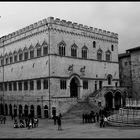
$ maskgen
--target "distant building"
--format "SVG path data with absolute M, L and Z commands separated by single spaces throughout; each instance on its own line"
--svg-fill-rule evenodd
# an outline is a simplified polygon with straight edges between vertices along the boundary
M 111 90 L 112 87 L 119 87 L 119 74 L 118 51 L 118 34 L 103 30 L 86 26 L 68 21 L 57 19 L 50 17 L 40 21 L 10 34 L 0 38 L 0 56 L 1 54 L 0 63 L 0 82 L 1 86 L 0 90 L 1 102 L 1 115 L 4 107 L 6 115 L 14 114 L 17 115 L 24 114 L 26 115 L 30 113 L 39 117 L 46 118 L 50 115 L 61 112 L 62 113 L 66 112 L 72 105 L 76 104 L 79 99 L 83 99 L 94 92 L 100 90 L 104 87 L 109 87 L 107 91 L 102 95 L 104 100 L 104 105 L 112 107 L 116 104 L 122 105 L 118 102 L 124 93 L 120 90 Z M 112 96 L 105 96 L 109 93 Z M 115 96 L 116 102 L 113 101 Z M 3 86 L 3 80 L 4 82 L 4 89 Z M 118 93 L 120 97 L 117 97 Z

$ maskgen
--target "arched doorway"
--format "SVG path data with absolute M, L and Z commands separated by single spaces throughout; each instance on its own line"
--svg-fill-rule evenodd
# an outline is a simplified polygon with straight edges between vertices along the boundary
M 7 117 L 8 113 L 8 108 L 6 103 L 5 105 L 5 114 Z
M 38 118 L 41 118 L 41 108 L 39 104 L 37 107 L 37 114 Z
M 113 96 L 111 92 L 107 92 L 105 95 L 105 99 L 106 107 L 107 110 L 111 110 L 113 107 Z
M 78 97 L 79 93 L 80 88 L 79 90 L 80 84 L 79 80 L 75 77 L 73 78 L 72 79 L 70 83 L 70 97 Z
M 35 106 L 31 105 L 30 112 L 32 117 L 34 117 L 34 107 Z
M 19 117 L 21 117 L 22 113 L 22 105 L 19 105 Z
M 18 106 L 14 105 L 14 115 L 16 118 L 17 114 L 17 107 Z
M 115 95 L 115 109 L 117 109 L 118 110 L 121 106 L 121 93 L 120 92 L 116 92 Z
M 122 99 L 123 97 L 122 101 L 123 99 L 123 103 L 122 103 L 124 108 L 125 105 L 126 107 L 126 101 L 127 95 L 128 95 L 126 91 L 124 91 L 123 95 Z
M 48 106 L 46 104 L 44 107 L 44 117 L 47 118 L 48 118 Z
M 12 113 L 12 105 L 10 103 L 9 108 L 9 114 L 11 117 Z
M 52 107 L 52 116 L 56 116 L 56 107 Z
M 4 109 L 3 104 L 0 104 L 0 115 L 3 115 L 4 113 Z
M 28 106 L 26 104 L 24 108 L 24 114 L 26 118 L 28 115 Z

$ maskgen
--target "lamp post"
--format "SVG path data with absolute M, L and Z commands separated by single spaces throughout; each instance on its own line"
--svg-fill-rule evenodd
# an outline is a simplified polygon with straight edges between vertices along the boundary
M 2 39 L 3 47 L 2 45 L 3 49 L 3 56 L 2 61 L 3 75 L 3 86 L 2 84 L 3 88 L 3 115 L 5 115 L 5 105 L 4 94 L 5 90 L 4 83 L 4 42 L 5 36 L 3 36 Z
M 49 37 L 48 35 L 49 43 L 49 56 L 48 54 L 49 58 L 48 56 L 49 61 L 48 66 L 49 64 L 49 118 L 51 118 L 51 106 L 50 93 L 50 28 L 48 23 L 48 33 Z

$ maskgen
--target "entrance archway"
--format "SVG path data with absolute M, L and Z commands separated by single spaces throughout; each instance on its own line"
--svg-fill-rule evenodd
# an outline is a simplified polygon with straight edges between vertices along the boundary
M 26 104 L 24 108 L 24 114 L 26 118 L 28 115 L 28 106 Z
M 9 115 L 12 115 L 12 105 L 10 103 L 9 108 Z
M 41 118 L 41 108 L 39 104 L 37 107 L 37 117 L 40 118 Z
M 30 113 L 33 118 L 34 116 L 34 106 L 32 104 L 30 108 Z
M 73 78 L 72 79 L 70 83 L 70 97 L 78 97 L 79 93 L 80 88 L 79 90 L 80 84 L 79 80 L 75 77 Z
M 14 115 L 16 118 L 17 114 L 17 107 L 18 106 L 14 105 Z
M 45 105 L 44 110 L 44 117 L 47 118 L 48 118 L 48 107 L 49 106 Z
M 22 105 L 19 105 L 19 115 L 21 118 L 22 112 Z
M 107 110 L 111 110 L 113 107 L 113 96 L 111 92 L 107 92 L 105 95 L 105 101 Z
M 121 93 L 120 92 L 116 92 L 115 95 L 115 109 L 117 109 L 118 110 L 121 106 Z

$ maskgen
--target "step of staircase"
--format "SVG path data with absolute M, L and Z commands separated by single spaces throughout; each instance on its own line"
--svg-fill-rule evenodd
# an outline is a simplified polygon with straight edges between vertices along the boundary
M 96 112 L 98 109 L 95 105 L 91 105 L 87 102 L 83 101 L 78 102 L 76 105 L 74 105 L 69 111 L 68 109 L 67 113 L 63 114 L 63 118 L 66 119 L 82 119 L 82 114 L 85 113 L 90 113 L 92 111 Z

